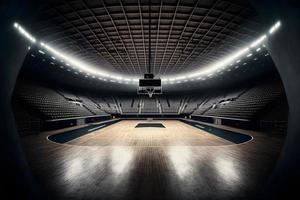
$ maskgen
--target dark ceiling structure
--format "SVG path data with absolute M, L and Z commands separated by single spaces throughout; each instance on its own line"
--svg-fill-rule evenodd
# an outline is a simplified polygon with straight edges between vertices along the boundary
M 118 94 L 123 93 L 128 93 L 136 95 L 137 89 L 137 85 L 124 82 L 120 82 L 108 79 L 100 79 L 94 76 L 90 76 L 80 73 L 57 60 L 53 60 L 49 55 L 39 53 L 37 48 L 32 47 L 28 53 L 19 76 L 20 81 L 33 81 L 39 84 L 47 84 L 47 87 L 67 88 L 70 90 L 76 90 L 79 92 L 84 93 L 84 91 L 95 92 L 101 92 Z M 179 83 L 167 84 L 163 84 L 163 93 L 181 94 L 184 92 L 195 92 L 197 93 L 213 89 L 222 89 L 230 87 L 241 87 L 260 80 L 260 79 L 265 80 L 266 78 L 275 79 L 280 79 L 271 57 L 266 49 L 262 48 L 259 52 L 254 53 L 253 56 L 245 58 L 239 63 L 226 70 L 217 72 L 211 76 L 207 76 L 202 79 L 189 80 L 191 81 L 183 80 Z
M 65 52 L 102 69 L 127 75 L 141 75 L 147 72 L 148 66 L 148 61 L 149 34 L 151 38 L 151 51 L 152 57 L 150 61 L 152 72 L 158 76 L 171 75 L 191 71 L 205 66 L 229 54 L 240 47 L 244 46 L 259 35 L 266 28 L 261 22 L 256 12 L 246 0 L 166 0 L 108 0 L 78 0 L 68 1 L 59 1 L 45 2 L 37 14 L 36 21 L 30 25 L 30 30 L 40 39 Z M 151 12 L 149 15 L 149 3 Z

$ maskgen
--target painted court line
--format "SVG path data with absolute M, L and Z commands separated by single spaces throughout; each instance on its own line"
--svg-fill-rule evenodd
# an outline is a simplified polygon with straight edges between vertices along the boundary
M 88 132 L 90 132 L 96 130 L 105 126 L 106 125 L 103 125 L 96 127 L 88 130 Z
M 206 128 L 197 124 L 194 126 L 204 129 Z

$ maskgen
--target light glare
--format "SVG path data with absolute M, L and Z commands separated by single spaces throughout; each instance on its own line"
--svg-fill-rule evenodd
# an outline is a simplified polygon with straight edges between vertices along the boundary
M 15 21 L 14 26 L 18 31 L 20 33 L 33 43 L 37 42 L 36 41 L 36 39 L 28 32 L 22 27 L 17 23 Z
M 161 80 L 164 82 L 174 82 L 175 80 L 179 83 L 183 80 L 193 79 L 194 78 L 201 79 L 201 76 L 212 76 L 216 71 L 225 70 L 229 65 L 232 66 L 235 60 L 237 64 L 240 62 L 239 58 L 246 55 L 248 53 L 247 58 L 253 55 L 249 52 L 251 48 L 258 47 L 256 46 L 262 45 L 264 46 L 263 42 L 267 39 L 267 35 L 265 34 L 253 42 L 247 47 L 237 51 L 229 56 L 222 59 L 216 62 L 211 65 L 201 69 L 201 70 L 192 72 L 188 74 L 183 74 L 179 76 L 175 77 L 165 77 Z M 49 52 L 53 54 L 52 59 L 55 60 L 56 58 L 66 62 L 68 66 L 70 66 L 78 68 L 79 72 L 83 71 L 88 74 L 92 74 L 92 77 L 97 76 L 109 78 L 114 79 L 113 81 L 114 83 L 116 79 L 120 83 L 122 80 L 129 81 L 135 85 L 139 80 L 138 78 L 123 77 L 118 74 L 111 74 L 93 66 L 83 62 L 58 50 L 50 45 L 43 42 L 40 42 L 41 47 Z M 15 29 L 34 44 L 37 40 L 21 26 L 16 22 L 13 25 Z M 277 21 L 269 30 L 269 34 L 273 34 L 281 25 L 281 21 Z M 262 49 L 260 47 L 256 48 L 256 52 L 258 52 Z M 42 54 L 45 54 L 45 52 L 41 50 L 38 51 Z M 105 78 L 104 81 L 108 81 Z M 264 55 L 267 56 L 268 54 Z
M 257 46 L 261 44 L 267 37 L 268 36 L 264 35 L 262 36 L 258 39 L 253 42 L 250 46 L 251 48 L 252 46 L 252 48 Z
M 273 34 L 281 25 L 281 22 L 279 21 L 277 22 L 276 23 L 276 24 L 271 27 L 269 31 L 269 34 Z

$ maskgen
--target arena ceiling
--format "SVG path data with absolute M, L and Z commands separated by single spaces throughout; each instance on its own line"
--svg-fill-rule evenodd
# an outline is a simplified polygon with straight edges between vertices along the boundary
M 108 71 L 131 76 L 140 76 L 147 72 L 149 57 L 149 29 L 151 41 L 151 57 L 150 61 L 152 70 L 156 76 L 173 75 L 195 70 L 208 65 L 244 46 L 260 35 L 266 27 L 259 19 L 256 12 L 247 1 L 243 0 L 152 0 L 104 0 L 77 0 L 69 1 L 46 1 L 37 12 L 36 20 L 28 27 L 37 37 L 60 50 L 76 57 L 83 61 Z

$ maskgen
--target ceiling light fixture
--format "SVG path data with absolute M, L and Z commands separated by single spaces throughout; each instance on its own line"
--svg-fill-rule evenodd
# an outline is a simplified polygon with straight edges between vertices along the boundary
M 20 33 L 27 39 L 31 42 L 34 43 L 36 42 L 36 39 L 28 32 L 21 26 L 17 23 L 15 21 L 14 26 L 18 31 Z
M 252 48 L 257 46 L 261 44 L 267 37 L 267 35 L 264 35 L 262 36 L 253 42 L 250 46 Z
M 275 23 L 276 24 L 272 26 L 269 31 L 269 34 L 273 34 L 281 25 L 281 23 L 282 22 L 278 21 Z

